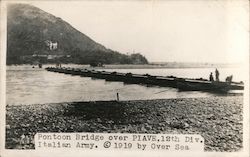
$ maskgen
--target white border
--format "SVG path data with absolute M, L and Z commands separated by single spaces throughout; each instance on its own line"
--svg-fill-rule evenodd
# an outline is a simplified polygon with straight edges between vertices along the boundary
M 246 58 L 246 65 L 244 70 L 247 75 L 248 82 L 245 83 L 244 103 L 243 110 L 243 128 L 244 132 L 243 137 L 243 150 L 239 152 L 228 153 L 222 152 L 206 152 L 199 154 L 189 153 L 191 154 L 183 153 L 157 152 L 153 151 L 152 153 L 139 151 L 137 152 L 129 152 L 107 151 L 98 151 L 94 152 L 88 151 L 70 151 L 64 152 L 60 151 L 60 152 L 56 151 L 50 152 L 38 152 L 34 150 L 5 150 L 5 108 L 6 110 L 5 104 L 6 100 L 5 99 L 5 95 L 6 87 L 5 89 L 6 75 L 6 48 L 7 43 L 6 42 L 7 32 L 6 27 L 7 29 L 6 14 L 6 8 L 7 0 L 1 1 L 1 31 L 0 58 L 0 67 L 1 73 L 0 77 L 1 87 L 0 93 L 1 91 L 0 100 L 1 104 L 0 111 L 1 111 L 0 116 L 1 120 L 0 131 L 0 155 L 5 157 L 18 156 L 58 156 L 62 157 L 67 156 L 81 156 L 85 155 L 92 156 L 117 156 L 117 155 L 121 157 L 126 156 L 164 156 L 168 155 L 175 156 L 212 156 L 236 156 L 245 157 L 249 156 L 249 140 L 250 142 L 249 135 L 249 58 Z M 246 3 L 245 9 L 249 12 L 249 0 L 243 0 L 239 2 Z M 249 24 L 246 32 L 249 36 Z M 9 1 L 12 2 L 26 2 L 24 1 Z M 248 40 L 248 44 L 247 46 L 249 51 L 249 38 Z M 233 2 L 233 0 L 229 0 L 229 2 Z M 248 19 L 250 17 L 245 17 Z M 30 1 L 25 1 L 28 2 Z

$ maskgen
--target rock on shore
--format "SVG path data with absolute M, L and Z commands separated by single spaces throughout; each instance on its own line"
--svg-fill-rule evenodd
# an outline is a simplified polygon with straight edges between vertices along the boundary
M 238 151 L 242 148 L 243 136 L 243 109 L 243 96 L 229 96 L 226 97 L 191 98 L 156 100 L 124 101 L 118 101 L 79 102 L 50 104 L 18 105 L 18 106 L 7 105 L 6 109 L 6 149 L 34 149 L 34 136 L 36 132 L 71 132 L 122 133 L 148 133 L 197 134 L 201 134 L 205 140 L 205 151 Z M 24 145 L 19 140 L 25 136 L 28 137 L 29 143 Z

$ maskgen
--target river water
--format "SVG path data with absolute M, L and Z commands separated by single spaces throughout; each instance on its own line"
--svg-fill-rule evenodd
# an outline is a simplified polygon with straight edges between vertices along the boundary
M 125 84 L 121 82 L 109 82 L 99 79 L 94 79 L 87 77 L 74 76 L 46 71 L 45 69 L 32 68 L 31 66 L 8 66 L 6 75 L 6 100 L 8 105 L 31 104 L 56 103 L 63 102 L 86 101 L 109 100 L 116 100 L 117 93 L 119 93 L 119 100 L 131 100 L 154 99 L 179 98 L 202 97 L 206 97 L 215 96 L 215 94 L 211 93 L 196 91 L 179 91 L 175 88 L 161 87 L 150 87 L 132 84 Z M 189 78 L 208 78 L 210 72 L 214 72 L 215 69 L 211 68 L 184 68 L 180 69 L 174 68 L 173 69 L 169 68 L 164 69 L 103 69 L 106 71 L 129 72 L 137 74 L 145 74 L 165 76 L 173 75 L 173 76 Z M 244 73 L 238 68 L 220 68 L 220 77 L 224 80 L 226 76 L 233 74 L 234 78 L 234 81 L 244 81 Z

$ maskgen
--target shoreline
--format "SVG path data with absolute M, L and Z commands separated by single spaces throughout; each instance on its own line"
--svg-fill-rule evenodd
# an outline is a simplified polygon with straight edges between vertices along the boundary
M 48 103 L 44 102 L 46 103 L 37 104 L 39 103 L 27 104 L 16 104 L 7 103 L 6 107 L 9 107 L 14 106 L 12 107 L 19 106 L 24 106 L 41 105 L 56 105 L 65 104 L 82 103 L 91 103 L 112 102 L 134 102 L 141 101 L 145 102 L 150 101 L 159 101 L 172 100 L 189 99 L 204 99 L 209 98 L 231 97 L 243 97 L 244 95 L 244 93 L 226 93 L 228 94 L 220 93 L 219 94 L 215 93 L 218 95 L 210 96 L 192 97 L 188 97 L 170 98 L 162 98 L 144 99 L 137 99 L 125 100 L 127 99 L 117 101 L 116 99 L 104 100 L 96 100 L 72 101 L 56 102 Z
M 205 151 L 238 151 L 242 148 L 243 136 L 243 96 L 230 96 L 224 97 L 219 97 L 188 98 L 166 99 L 144 100 L 122 101 L 105 101 L 83 102 L 59 103 L 24 105 L 6 105 L 6 149 L 34 149 L 34 142 L 32 140 L 36 132 L 84 132 L 107 133 L 131 133 L 170 134 L 199 134 L 203 136 L 205 140 Z M 20 138 L 23 134 L 31 138 L 29 145 L 20 145 Z
M 102 67 L 92 67 L 88 64 L 82 64 L 66 63 L 62 63 L 62 66 L 69 66 L 86 68 L 95 69 L 186 69 L 193 68 L 197 69 L 202 68 L 238 68 L 241 66 L 238 64 L 233 64 L 227 63 L 229 64 L 223 63 L 182 63 L 168 62 L 170 63 L 160 64 L 156 64 L 152 63 L 146 64 L 104 64 L 104 66 Z M 9 64 L 11 65 L 7 65 L 7 67 L 17 67 L 24 66 L 31 67 L 34 65 L 32 64 Z M 48 64 L 44 64 L 42 65 L 46 67 L 51 66 L 55 66 L 55 63 L 49 63 Z

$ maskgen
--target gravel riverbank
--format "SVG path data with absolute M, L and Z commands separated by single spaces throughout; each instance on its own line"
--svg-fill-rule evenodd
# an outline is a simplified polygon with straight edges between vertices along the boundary
M 33 137 L 36 132 L 92 132 L 101 133 L 105 132 L 120 133 L 152 133 L 193 134 L 201 134 L 205 140 L 205 151 L 237 151 L 242 148 L 243 134 L 243 96 L 230 96 L 226 97 L 191 98 L 155 100 L 124 101 L 73 102 L 71 103 L 44 104 L 24 105 L 7 105 L 6 110 L 6 149 L 34 149 L 34 144 Z M 25 135 L 30 138 L 29 144 L 24 145 L 20 142 L 20 138 Z

